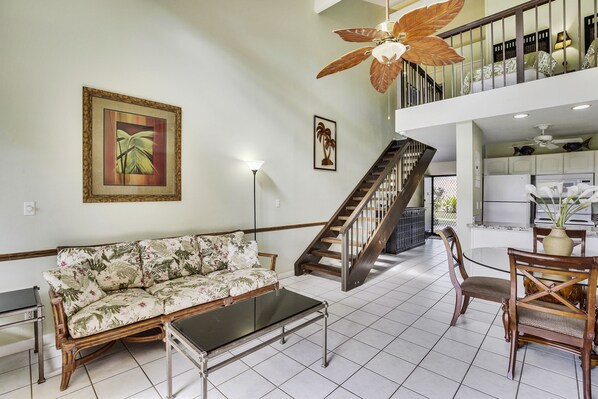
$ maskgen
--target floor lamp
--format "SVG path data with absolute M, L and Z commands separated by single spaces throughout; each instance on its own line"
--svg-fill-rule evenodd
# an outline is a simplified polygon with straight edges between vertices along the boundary
M 259 170 L 264 163 L 264 161 L 256 160 L 246 161 L 246 163 L 249 168 L 253 173 L 253 204 L 254 232 L 254 240 L 257 241 L 256 234 L 256 179 L 256 175 Z

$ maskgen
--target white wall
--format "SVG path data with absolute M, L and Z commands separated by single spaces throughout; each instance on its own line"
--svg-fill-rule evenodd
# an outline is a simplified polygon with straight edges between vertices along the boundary
M 425 174 L 431 176 L 442 175 L 452 175 L 456 174 L 456 161 L 445 161 L 443 162 L 432 162 L 429 166 Z
M 339 39 L 331 30 L 348 26 L 373 26 L 381 19 L 380 7 L 358 0 L 348 0 L 318 15 L 313 12 L 313 0 L 279 0 L 210 2 L 153 0 L 56 0 L 52 1 L 4 0 L 0 3 L 0 47 L 2 51 L 0 92 L 0 253 L 52 248 L 61 245 L 87 244 L 252 227 L 252 175 L 241 160 L 262 159 L 266 163 L 258 175 L 258 226 L 262 227 L 327 220 L 392 138 L 392 121 L 386 120 L 387 96 L 376 93 L 369 83 L 369 62 L 337 75 L 316 81 L 316 72 L 333 59 L 356 47 Z M 82 204 L 82 85 L 182 106 L 182 198 L 181 202 Z M 316 171 L 312 168 L 312 126 L 314 113 L 338 121 L 338 172 Z M 278 271 L 286 273 L 319 229 L 313 228 L 258 235 L 261 249 L 280 254 Z M 38 284 L 44 286 L 40 272 L 53 266 L 54 258 L 0 263 L 0 292 Z M 23 201 L 37 201 L 39 211 L 35 217 L 23 217 Z M 275 208 L 275 199 L 281 199 L 281 208 Z M 10 340 L 11 329 L 2 334 Z

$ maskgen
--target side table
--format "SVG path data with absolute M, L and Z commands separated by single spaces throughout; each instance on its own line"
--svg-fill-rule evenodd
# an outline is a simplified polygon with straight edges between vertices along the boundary
M 44 373 L 43 340 L 43 306 L 40 299 L 39 292 L 39 287 L 35 286 L 31 288 L 24 289 L 0 293 L 0 318 L 22 314 L 25 320 L 11 322 L 4 324 L 0 324 L 0 330 L 11 327 L 28 323 L 34 323 L 34 329 L 35 351 L 38 355 L 38 369 L 39 373 L 38 384 L 45 382 Z

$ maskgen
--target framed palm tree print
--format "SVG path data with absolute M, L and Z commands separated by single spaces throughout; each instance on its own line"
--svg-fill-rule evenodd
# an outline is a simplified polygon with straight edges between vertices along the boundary
M 83 202 L 177 201 L 181 201 L 181 108 L 174 106 L 96 89 L 83 87 Z
M 317 169 L 336 171 L 336 149 L 337 147 L 336 122 L 316 115 L 314 118 L 314 135 L 313 139 L 314 145 L 314 168 Z

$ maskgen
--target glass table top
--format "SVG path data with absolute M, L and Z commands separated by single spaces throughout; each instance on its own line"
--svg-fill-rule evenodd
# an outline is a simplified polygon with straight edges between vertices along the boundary
M 272 292 L 200 314 L 173 322 L 172 327 L 202 350 L 208 353 L 243 338 L 272 326 L 279 322 L 310 310 L 315 311 L 323 307 L 323 302 L 310 298 L 282 288 L 277 292 Z
M 35 292 L 36 288 L 27 288 L 25 289 L 17 290 L 8 292 L 4 292 L 0 293 L 0 314 L 36 307 L 37 303 L 36 293 Z
M 510 262 L 506 247 L 482 247 L 466 250 L 463 253 L 463 257 L 473 263 L 484 267 L 506 273 L 510 273 Z M 597 256 L 598 254 L 590 249 L 586 250 L 586 256 Z M 587 281 L 579 284 L 581 285 L 587 285 Z M 526 251 L 530 251 L 527 249 L 520 249 Z M 553 280 L 549 278 L 543 278 L 546 279 Z

